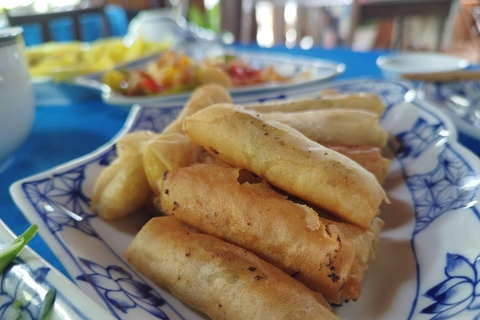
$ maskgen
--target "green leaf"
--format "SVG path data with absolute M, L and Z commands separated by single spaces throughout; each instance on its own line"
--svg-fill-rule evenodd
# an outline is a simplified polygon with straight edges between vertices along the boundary
M 23 304 L 20 300 L 15 300 L 12 306 L 14 309 L 19 310 L 22 308 Z
M 210 29 L 214 31 L 215 32 L 219 32 L 221 29 L 221 18 L 220 3 L 217 3 L 211 10 L 207 10 L 206 13 L 207 18 Z
M 56 291 L 54 289 L 50 289 L 47 293 L 45 297 L 44 303 L 41 311 L 38 320 L 47 320 L 53 307 L 56 295 Z
M 34 236 L 38 230 L 38 226 L 34 224 L 29 227 L 22 235 L 18 236 L 16 240 L 9 246 L 0 250 L 0 274 L 3 273 L 6 268 L 17 256 L 20 252 Z
M 189 10 L 188 17 L 190 21 L 195 23 L 200 27 L 209 29 L 209 22 L 206 17 L 205 15 L 200 8 L 196 5 L 192 5 Z

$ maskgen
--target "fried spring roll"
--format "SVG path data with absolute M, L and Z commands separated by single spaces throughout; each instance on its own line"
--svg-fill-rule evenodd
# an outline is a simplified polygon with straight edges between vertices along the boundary
M 123 218 L 140 209 L 150 202 L 152 196 L 152 192 L 145 174 L 143 166 L 142 155 L 139 153 L 131 156 L 126 156 L 119 158 L 103 171 L 96 182 L 94 189 L 91 206 L 94 212 L 102 218 L 106 220 L 117 220 Z
M 105 220 L 115 220 L 123 218 L 140 209 L 151 201 L 152 192 L 145 174 L 143 166 L 142 153 L 145 146 L 156 134 L 152 132 L 144 131 L 139 131 L 124 136 L 118 141 L 116 146 L 118 158 L 102 171 L 95 184 L 91 204 L 92 210 Z
M 230 105 L 216 105 L 205 109 L 184 120 L 184 131 L 191 140 L 201 145 L 208 151 L 234 167 L 245 168 L 260 176 L 272 184 L 304 200 L 327 210 L 340 219 L 352 223 L 365 229 L 370 228 L 371 221 L 377 213 L 380 203 L 386 198 L 386 194 L 374 176 L 354 161 L 309 139 L 290 127 L 280 123 L 266 120 L 257 115 Z
M 202 84 L 217 84 L 223 86 L 221 87 L 229 88 L 233 87 L 233 84 L 229 74 L 219 68 L 218 68 L 204 64 L 201 64 L 196 73 L 198 81 Z
M 136 236 L 125 253 L 128 262 L 145 275 L 168 289 L 181 300 L 192 307 L 201 311 L 214 320 L 274 319 L 295 320 L 328 320 L 339 319 L 332 311 L 321 295 L 310 290 L 278 269 L 245 250 L 211 236 L 198 233 L 181 225 L 179 221 L 170 217 L 152 218 Z
M 121 158 L 125 156 L 129 156 L 135 153 L 142 153 L 144 149 L 148 142 L 157 136 L 159 134 L 149 131 L 139 131 L 131 133 L 124 135 L 120 140 L 116 142 L 116 151 L 119 158 Z
M 377 147 L 382 147 L 386 144 L 387 134 L 379 125 L 378 115 L 367 111 L 359 110 L 349 110 L 327 109 L 325 110 L 319 110 L 290 113 L 272 113 L 262 114 L 263 118 L 283 123 L 295 129 L 310 139 L 317 142 L 346 156 L 358 163 L 363 167 L 374 175 L 381 184 L 382 184 L 388 172 L 390 162 L 381 156 L 380 151 Z
M 231 97 L 229 93 L 226 89 L 219 85 L 213 84 L 208 85 L 204 85 L 197 88 L 192 94 L 189 100 L 176 119 L 162 132 L 163 134 L 176 133 L 182 133 L 182 124 L 184 119 L 189 116 L 211 105 L 222 103 L 232 103 Z
M 265 119 L 281 122 L 297 130 L 308 138 L 321 144 L 334 144 L 352 146 L 363 145 L 377 147 L 383 147 L 386 143 L 387 135 L 385 131 L 380 127 L 378 115 L 371 112 L 360 110 L 350 110 L 326 109 L 324 110 L 318 110 L 289 113 L 269 113 L 262 115 Z
M 171 133 L 160 135 L 148 143 L 143 154 L 143 164 L 148 181 L 152 189 L 155 193 L 159 193 L 155 183 L 162 178 L 164 172 L 173 168 L 188 166 L 196 162 L 199 155 L 203 151 L 200 146 L 190 140 L 183 133 Z
M 195 90 L 190 99 L 175 121 L 170 124 L 158 137 L 150 141 L 145 150 L 143 158 L 144 166 L 149 183 L 155 193 L 159 193 L 156 187 L 156 182 L 161 178 L 165 171 L 177 167 L 187 166 L 197 161 L 198 155 L 203 151 L 200 146 L 186 138 L 182 130 L 182 123 L 184 118 L 197 112 L 213 104 L 231 102 L 231 98 L 227 90 L 220 86 L 216 85 L 204 85 Z
M 318 213 L 308 206 L 290 201 L 249 172 L 243 169 L 219 167 L 215 165 L 197 164 L 190 167 L 176 169 L 168 171 L 162 184 L 160 199 L 162 211 L 203 232 L 217 237 L 246 249 L 291 275 L 314 291 L 321 292 L 328 302 L 338 304 L 344 301 L 357 298 L 361 290 L 361 284 L 370 255 L 370 251 L 376 238 L 374 233 L 349 225 L 318 217 Z
M 375 258 L 375 254 L 377 250 L 377 246 L 381 229 L 385 223 L 379 218 L 377 217 L 373 219 L 371 227 L 368 232 L 347 223 L 337 223 L 336 225 L 344 235 L 348 239 L 352 240 L 355 244 L 355 257 L 350 274 L 343 288 L 343 294 L 347 297 L 357 297 L 360 295 L 362 286 L 361 285 L 367 269 L 368 265 L 372 263 Z M 326 219 L 320 218 L 323 223 L 326 223 Z
M 385 107 L 379 97 L 373 94 L 363 93 L 353 93 L 351 94 L 332 94 L 324 95 L 317 99 L 291 101 L 273 102 L 268 102 L 260 104 L 253 104 L 245 106 L 246 109 L 264 113 L 279 112 L 295 112 L 311 110 L 336 108 L 341 109 L 357 109 L 370 111 L 380 115 L 384 112 Z
M 353 160 L 359 164 L 368 171 L 372 173 L 377 179 L 380 184 L 384 182 L 389 170 L 390 165 L 390 161 L 381 156 L 380 149 L 366 146 L 349 146 L 329 145 L 325 145 L 325 146 L 342 154 Z

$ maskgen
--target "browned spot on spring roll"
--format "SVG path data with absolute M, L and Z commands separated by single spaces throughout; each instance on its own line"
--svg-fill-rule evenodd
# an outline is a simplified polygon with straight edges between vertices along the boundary
M 382 147 L 386 144 L 387 133 L 380 127 L 378 115 L 374 113 L 362 110 L 334 109 L 327 109 L 325 110 L 319 110 L 289 113 L 269 113 L 261 115 L 266 119 L 281 122 L 297 130 L 308 138 L 321 144 L 334 144 L 352 146 L 363 145 L 377 147 Z
M 330 145 L 325 145 L 325 146 L 342 154 L 353 160 L 359 164 L 368 171 L 375 175 L 375 176 L 380 183 L 383 183 L 388 173 L 390 165 L 390 161 L 381 156 L 380 149 L 366 146 L 352 146 Z
M 150 278 L 168 289 L 181 300 L 192 307 L 201 311 L 214 320 L 274 319 L 295 320 L 328 320 L 339 319 L 332 311 L 321 295 L 310 290 L 278 269 L 245 250 L 211 236 L 198 233 L 181 225 L 179 221 L 170 217 L 152 218 L 136 236 L 128 248 L 125 255 L 129 263 Z
M 163 189 L 160 196 L 161 210 L 170 215 L 201 231 L 242 247 L 252 252 L 281 269 L 306 285 L 311 289 L 322 293 L 329 302 L 338 304 L 346 300 L 357 298 L 360 293 L 361 284 L 374 238 L 374 233 L 356 227 L 317 217 L 318 213 L 310 207 L 287 200 L 285 196 L 278 193 L 258 177 L 243 169 L 219 167 L 215 165 L 197 164 L 189 167 L 170 170 L 162 183 Z M 351 283 L 348 287 L 354 290 L 344 290 L 346 283 Z M 357 272 L 351 272 L 353 267 Z
M 250 170 L 274 185 L 306 201 L 332 212 L 336 217 L 366 229 L 370 228 L 371 221 L 377 213 L 379 205 L 386 197 L 385 192 L 374 176 L 354 161 L 309 139 L 290 127 L 280 123 L 266 120 L 239 107 L 228 105 L 213 105 L 184 120 L 184 131 L 191 140 L 201 145 L 208 151 L 233 166 Z

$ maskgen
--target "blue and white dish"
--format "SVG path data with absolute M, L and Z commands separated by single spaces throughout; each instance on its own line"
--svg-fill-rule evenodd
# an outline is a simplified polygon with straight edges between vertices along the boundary
M 323 87 L 344 92 L 371 92 L 380 95 L 388 107 L 381 121 L 391 138 L 386 152 L 393 163 L 384 187 L 392 204 L 381 206 L 382 216 L 386 223 L 381 235 L 376 261 L 369 268 L 360 298 L 334 309 L 342 318 L 351 320 L 400 319 L 436 320 L 441 319 L 478 319 L 480 315 L 480 258 L 480 212 L 478 202 L 480 162 L 477 157 L 456 142 L 456 131 L 449 119 L 416 97 L 410 86 L 401 82 L 374 80 L 357 80 L 333 84 Z M 120 319 L 205 319 L 134 269 L 124 260 L 124 251 L 143 223 L 149 218 L 148 214 L 113 223 L 106 222 L 94 215 L 89 207 L 95 180 L 99 174 L 116 156 L 114 143 L 124 134 L 138 130 L 151 130 L 159 132 L 177 115 L 182 105 L 173 105 L 162 108 L 134 107 L 122 131 L 107 145 L 83 157 L 43 173 L 16 182 L 10 190 L 15 202 L 31 222 L 38 224 L 42 236 L 59 258 L 76 283 L 91 297 Z M 296 98 L 289 93 L 281 95 L 271 93 L 250 98 L 250 102 L 278 98 Z
M 262 53 L 228 49 L 216 46 L 215 49 L 200 49 L 198 46 L 186 47 L 185 50 L 186 54 L 200 61 L 207 56 L 213 56 L 221 54 L 228 54 L 233 55 L 246 61 L 256 68 L 265 68 L 272 65 L 278 73 L 293 80 L 286 83 L 270 83 L 232 88 L 230 92 L 233 98 L 242 98 L 252 94 L 258 93 L 271 92 L 283 93 L 302 88 L 311 88 L 319 85 L 320 83 L 333 78 L 344 72 L 345 68 L 344 64 L 333 61 L 273 53 Z M 181 103 L 187 100 L 191 93 L 190 92 L 168 95 L 144 96 L 126 96 L 111 90 L 105 90 L 102 94 L 102 98 L 104 102 L 111 105 L 126 106 L 130 106 L 134 104 L 140 104 L 144 106 L 159 107 L 164 107 L 174 103 Z M 144 61 L 144 65 L 150 61 Z M 141 67 L 138 64 L 135 68 Z
M 56 292 L 55 302 L 50 316 L 50 320 L 59 319 L 89 319 L 93 320 L 100 319 L 112 319 L 114 318 L 98 305 L 63 275 L 45 261 L 28 247 L 24 247 L 21 253 L 0 277 L 0 320 L 22 319 L 27 320 L 37 319 L 41 311 L 47 291 L 53 288 Z M 13 242 L 16 237 L 0 219 L 0 248 L 5 247 Z
M 480 81 L 459 81 L 461 82 L 441 83 L 437 83 L 425 82 L 420 84 L 419 89 L 419 96 L 441 108 L 443 112 L 447 113 L 454 123 L 459 131 L 470 136 L 480 140 Z
M 376 62 L 378 67 L 381 69 L 383 76 L 387 79 L 395 80 L 400 78 L 402 74 L 417 73 L 433 73 L 453 71 L 464 69 L 469 66 L 468 60 L 463 59 L 453 56 L 441 53 L 429 52 L 395 52 L 389 54 L 383 55 L 378 58 Z

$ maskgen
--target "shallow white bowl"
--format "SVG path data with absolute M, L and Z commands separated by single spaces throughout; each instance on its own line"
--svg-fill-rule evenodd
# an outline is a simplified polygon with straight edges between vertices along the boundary
M 426 53 L 400 52 L 384 55 L 379 57 L 376 62 L 385 78 L 390 79 L 398 79 L 402 74 L 411 73 L 431 73 L 453 71 L 460 70 L 468 67 L 469 63 L 468 61 L 457 57 L 439 53 Z

